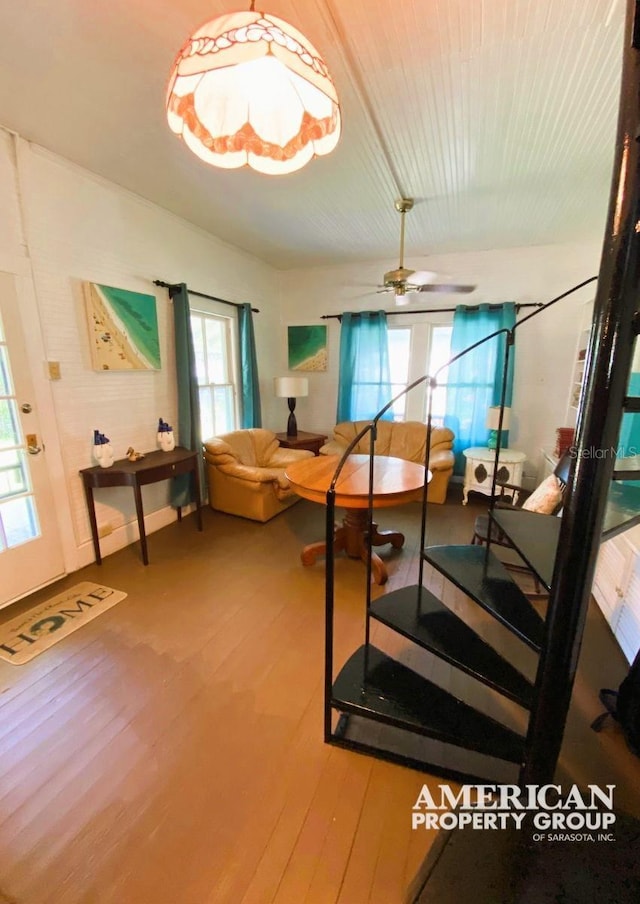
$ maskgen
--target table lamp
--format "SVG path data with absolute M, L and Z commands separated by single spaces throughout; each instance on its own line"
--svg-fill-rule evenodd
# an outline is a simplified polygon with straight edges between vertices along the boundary
M 489 431 L 489 435 L 487 444 L 487 448 L 494 451 L 497 447 L 499 425 L 500 423 L 500 406 L 493 406 L 488 409 L 486 421 L 486 426 Z M 508 431 L 510 422 L 510 408 L 505 407 L 503 411 L 502 422 L 502 432 Z
M 296 419 L 294 414 L 297 397 L 304 397 L 308 396 L 308 379 L 301 377 L 282 377 L 278 378 L 274 378 L 274 390 L 276 397 L 287 398 L 290 412 L 287 425 L 287 437 L 293 437 L 297 436 L 297 426 Z

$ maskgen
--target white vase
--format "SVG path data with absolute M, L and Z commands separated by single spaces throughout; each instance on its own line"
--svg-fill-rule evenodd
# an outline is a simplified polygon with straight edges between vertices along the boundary
M 167 452 L 172 451 L 175 447 L 175 437 L 173 431 L 163 431 L 158 433 L 158 440 L 161 450 Z
M 114 455 L 111 443 L 94 444 L 94 455 L 100 466 L 104 468 L 109 467 L 114 463 Z

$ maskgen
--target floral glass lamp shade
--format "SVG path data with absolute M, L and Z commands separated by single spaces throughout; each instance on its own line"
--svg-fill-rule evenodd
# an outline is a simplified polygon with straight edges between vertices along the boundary
M 169 81 L 166 103 L 169 127 L 206 163 L 223 168 L 236 168 L 247 165 L 265 174 L 282 174 L 297 171 L 315 156 L 329 154 L 337 145 L 341 130 L 341 120 L 337 94 L 326 64 L 312 44 L 296 29 L 280 18 L 252 9 L 219 17 L 197 29 L 178 53 Z
M 281 377 L 279 378 L 274 378 L 274 390 L 276 397 L 288 399 L 289 415 L 287 427 L 287 436 L 292 437 L 297 436 L 297 425 L 294 411 L 297 397 L 304 397 L 308 396 L 308 379 L 300 377 Z
M 493 406 L 488 409 L 486 422 L 486 426 L 489 431 L 489 436 L 487 444 L 488 449 L 496 450 L 497 446 L 498 435 L 500 420 L 500 406 Z M 503 411 L 502 424 L 502 432 L 508 431 L 510 423 L 510 416 L 511 408 L 505 407 Z M 504 445 L 501 440 L 501 447 Z

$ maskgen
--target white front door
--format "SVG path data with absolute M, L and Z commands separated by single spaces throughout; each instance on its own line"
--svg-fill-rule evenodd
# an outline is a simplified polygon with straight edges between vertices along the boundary
M 19 314 L 18 299 L 14 277 L 6 273 L 0 273 L 0 608 L 64 574 L 64 565 L 44 448 L 27 360 Z

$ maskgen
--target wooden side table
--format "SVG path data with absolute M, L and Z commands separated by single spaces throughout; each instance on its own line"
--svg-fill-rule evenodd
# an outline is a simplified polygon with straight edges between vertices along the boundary
M 157 451 L 146 454 L 144 458 L 134 462 L 124 459 L 116 461 L 112 466 L 105 468 L 97 466 L 81 470 L 92 534 L 93 545 L 97 564 L 102 564 L 93 493 L 94 488 L 129 486 L 133 487 L 143 563 L 148 566 L 148 556 L 141 491 L 142 486 L 188 473 L 193 473 L 196 496 L 198 530 L 203 530 L 200 494 L 200 484 L 198 466 L 199 453 L 178 447 L 169 452 Z M 182 510 L 177 508 L 177 519 L 182 521 Z
M 484 447 L 472 447 L 462 451 L 466 461 L 463 494 L 463 504 L 467 505 L 469 492 L 474 491 L 490 496 L 492 486 L 495 461 L 495 451 Z M 526 458 L 526 454 L 514 449 L 506 448 L 500 449 L 496 479 L 497 484 L 505 483 L 521 485 L 523 464 Z
M 322 445 L 326 443 L 328 437 L 324 435 L 299 431 L 295 436 L 288 436 L 287 433 L 277 433 L 276 436 L 279 441 L 281 447 L 286 448 L 307 450 L 312 452 L 317 456 Z

